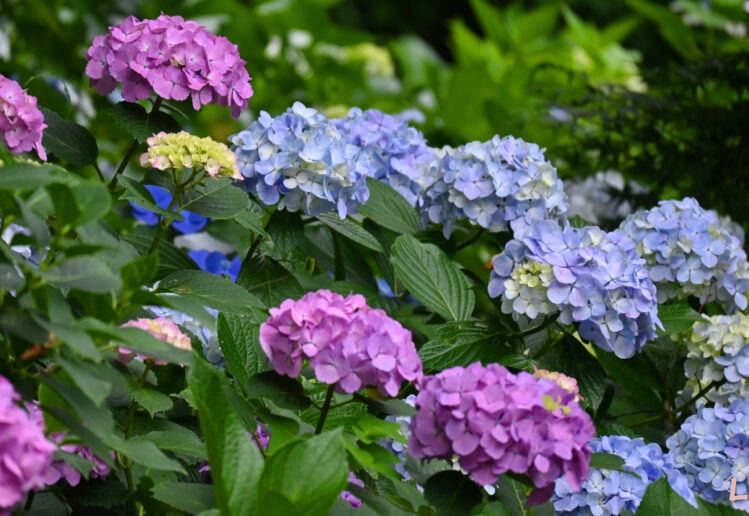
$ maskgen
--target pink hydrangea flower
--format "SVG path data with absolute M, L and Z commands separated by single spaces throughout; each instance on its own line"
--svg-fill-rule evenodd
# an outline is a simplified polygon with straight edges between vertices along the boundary
M 477 362 L 467 367 L 453 367 L 436 375 L 423 377 L 419 385 L 420 391 L 416 399 L 417 414 L 411 420 L 408 453 L 417 458 L 436 458 L 451 459 L 457 455 L 461 467 L 480 485 L 493 484 L 500 475 L 509 471 L 527 475 L 538 489 L 529 498 L 534 504 L 543 501 L 551 496 L 556 478 L 564 475 L 572 489 L 578 490 L 587 477 L 591 451 L 587 443 L 594 437 L 595 429 L 589 416 L 574 400 L 574 395 L 550 379 L 538 378 L 528 373 L 513 374 L 498 364 L 483 365 Z
M 155 20 L 140 20 L 131 16 L 118 25 L 110 27 L 107 35 L 97 35 L 87 53 L 86 73 L 97 92 L 104 95 L 112 92 L 118 83 L 122 83 L 122 97 L 130 102 L 149 98 L 154 92 L 163 99 L 180 101 L 190 98 L 196 111 L 204 104 L 217 103 L 222 106 L 230 106 L 232 115 L 235 119 L 247 106 L 247 101 L 253 94 L 249 75 L 245 67 L 246 62 L 239 57 L 238 47 L 225 38 L 211 33 L 204 27 L 193 21 L 186 21 L 181 17 L 162 14 Z
M 182 332 L 178 325 L 166 317 L 159 317 L 154 319 L 146 318 L 142 318 L 129 321 L 121 325 L 123 327 L 132 327 L 141 329 L 149 332 L 152 336 L 169 344 L 177 348 L 189 351 L 192 349 L 191 340 L 186 334 Z M 150 358 L 137 353 L 125 347 L 119 347 L 119 360 L 123 363 L 127 363 L 133 360 L 137 355 L 142 359 Z M 166 362 L 159 360 L 152 360 L 156 365 L 166 365 Z
M 10 514 L 12 508 L 22 501 L 28 491 L 46 486 L 45 477 L 51 465 L 56 446 L 45 438 L 44 434 L 26 411 L 16 404 L 20 397 L 8 380 L 0 375 L 0 515 Z
M 345 297 L 327 290 L 306 293 L 300 300 L 287 299 L 277 308 L 271 308 L 269 319 L 260 327 L 260 344 L 278 373 L 293 377 L 299 376 L 304 359 L 308 360 L 320 382 L 336 386 L 338 392 L 353 393 L 367 386 L 376 386 L 383 395 L 395 397 L 404 381 L 416 381 L 422 375 L 422 366 L 411 337 L 411 333 L 381 310 L 368 307 L 364 297 L 358 294 Z
M 47 157 L 42 142 L 43 131 L 47 126 L 44 122 L 44 116 L 37 106 L 37 98 L 27 94 L 17 82 L 0 75 L 0 131 L 7 146 L 11 152 L 16 153 L 34 150 L 42 160 L 46 161 Z

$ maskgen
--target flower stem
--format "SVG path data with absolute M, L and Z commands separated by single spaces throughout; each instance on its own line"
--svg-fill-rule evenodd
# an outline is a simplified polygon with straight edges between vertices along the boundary
M 704 395 L 710 390 L 719 386 L 726 382 L 726 379 L 713 381 L 705 387 L 700 390 L 697 394 L 685 402 L 674 409 L 674 413 L 678 415 Z
M 131 435 L 134 419 L 138 405 L 137 401 L 131 399 L 126 419 L 124 431 L 124 436 L 125 440 L 129 439 Z M 136 489 L 132 473 L 133 462 L 129 459 L 123 457 L 120 462 L 125 472 L 127 487 L 129 493 L 134 493 Z M 152 360 L 146 360 L 144 369 L 138 380 L 138 388 L 142 389 L 146 382 L 148 374 L 152 365 Z M 132 513 L 138 515 L 142 513 L 140 504 L 134 500 L 130 500 L 129 503 L 132 503 Z
M 171 220 L 167 220 L 162 214 L 158 225 L 156 234 L 148 250 L 147 254 L 153 253 L 157 248 L 164 233 L 171 223 Z M 171 201 L 167 209 L 170 213 L 177 205 L 182 192 L 182 190 L 178 187 L 175 191 Z
M 327 414 L 330 408 L 335 388 L 335 384 L 329 386 L 327 391 L 326 396 L 317 424 L 315 431 L 315 434 L 319 434 L 322 432 Z

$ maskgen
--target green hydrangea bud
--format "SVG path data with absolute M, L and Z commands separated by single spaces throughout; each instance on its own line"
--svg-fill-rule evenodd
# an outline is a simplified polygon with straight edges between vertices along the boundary
M 141 156 L 140 161 L 142 166 L 165 170 L 171 169 L 178 170 L 185 168 L 203 170 L 212 177 L 230 177 L 234 179 L 242 179 L 236 160 L 236 155 L 224 144 L 215 141 L 208 137 L 201 138 L 182 131 L 177 133 L 169 133 L 161 132 L 147 139 L 148 151 Z

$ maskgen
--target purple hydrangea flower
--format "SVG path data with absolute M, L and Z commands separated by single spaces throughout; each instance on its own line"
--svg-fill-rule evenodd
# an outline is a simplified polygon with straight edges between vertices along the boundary
M 202 105 L 216 103 L 222 106 L 230 106 L 232 115 L 235 119 L 247 106 L 247 101 L 253 94 L 249 75 L 245 68 L 246 62 L 240 58 L 237 47 L 224 37 L 216 36 L 194 21 L 186 21 L 181 17 L 161 14 L 156 20 L 139 20 L 131 15 L 119 25 L 109 27 L 109 34 L 96 36 L 86 55 L 88 60 L 86 73 L 97 92 L 104 95 L 112 92 L 118 83 L 122 83 L 122 97 L 130 102 L 149 98 L 154 92 L 161 98 L 180 101 L 191 98 L 194 109 L 198 110 Z
M 422 366 L 411 337 L 411 333 L 381 310 L 368 307 L 364 297 L 358 294 L 345 297 L 326 290 L 307 293 L 299 300 L 286 299 L 278 308 L 270 308 L 270 317 L 260 326 L 260 344 L 277 372 L 294 378 L 300 374 L 304 359 L 308 360 L 320 382 L 335 386 L 340 393 L 353 393 L 367 386 L 376 386 L 383 395 L 395 397 L 404 381 L 417 381 L 422 375 Z
M 349 213 L 355 213 L 360 202 L 364 203 L 368 199 L 369 191 L 366 185 L 366 176 L 353 165 L 358 147 L 348 144 L 336 126 L 322 114 L 297 102 L 283 114 L 274 118 L 265 112 L 245 130 L 230 137 L 240 170 L 245 179 L 242 185 L 247 192 L 257 194 L 263 203 L 292 211 L 301 211 L 310 215 L 337 210 L 340 217 L 344 218 Z
M 456 149 L 444 148 L 439 166 L 441 176 L 427 192 L 422 214 L 425 219 L 434 223 L 442 223 L 444 236 L 449 238 L 456 220 L 467 218 L 471 223 L 493 232 L 505 231 L 510 225 L 513 231 L 520 231 L 536 220 L 559 218 L 568 210 L 566 194 L 554 168 L 545 158 L 539 146 L 511 137 L 502 138 L 496 136 L 487 142 L 472 142 Z
M 185 220 L 173 220 L 171 226 L 181 233 L 186 234 L 192 234 L 204 228 L 208 221 L 207 217 L 187 211 L 180 211 L 179 213 Z M 156 213 L 141 207 L 131 201 L 132 214 L 135 219 L 146 225 L 156 225 L 159 221 L 159 217 Z M 159 208 L 167 209 L 172 200 L 172 196 L 170 192 L 164 188 L 154 185 L 145 185 L 145 188 L 150 192 Z
M 749 475 L 749 399 L 736 399 L 729 405 L 716 404 L 711 408 L 704 406 L 698 409 L 697 413 L 687 418 L 676 433 L 667 439 L 666 443 L 669 449 L 669 459 L 687 478 L 690 489 L 709 502 L 731 504 L 738 508 L 749 512 L 749 503 L 746 499 L 729 502 L 731 478 L 735 478 L 737 483 L 735 495 L 748 495 Z
M 0 514 L 10 514 L 12 508 L 22 501 L 28 491 L 43 488 L 46 484 L 45 479 L 53 460 L 53 454 L 57 447 L 45 438 L 44 434 L 27 412 L 17 405 L 20 397 L 6 377 L 0 376 Z
M 663 477 L 667 478 L 670 485 L 679 495 L 697 509 L 697 504 L 694 493 L 690 490 L 687 478 L 675 468 L 670 456 L 664 454 L 660 447 L 653 443 L 648 444 L 641 438 L 634 439 L 624 436 L 603 436 L 590 441 L 590 447 L 594 453 L 611 453 L 625 459 L 624 469 L 635 475 L 613 470 L 599 469 L 592 469 L 587 480 L 579 491 L 571 488 L 564 478 L 557 479 L 552 500 L 556 513 L 571 513 L 577 515 L 591 515 L 600 516 L 617 515 L 625 511 L 635 512 L 643 499 L 647 486 L 651 483 Z
M 456 367 L 445 370 L 435 376 L 424 376 L 419 384 L 419 393 L 416 400 L 417 414 L 412 417 L 408 453 L 414 457 L 451 459 L 457 455 L 460 466 L 480 485 L 493 484 L 500 475 L 510 471 L 528 476 L 538 489 L 530 498 L 535 504 L 551 497 L 556 479 L 564 475 L 572 489 L 578 489 L 587 477 L 591 449 L 586 445 L 594 435 L 595 429 L 590 418 L 574 400 L 575 395 L 552 380 L 521 372 L 517 376 L 498 364 L 483 365 L 477 362 L 465 368 Z
M 0 74 L 0 132 L 6 145 L 12 153 L 17 153 L 34 150 L 44 162 L 48 158 L 42 144 L 43 131 L 47 126 L 44 122 L 44 116 L 37 106 L 37 98 L 27 94 L 25 90 L 16 82 Z
M 749 265 L 740 238 L 730 232 L 730 222 L 721 220 L 715 211 L 702 209 L 694 198 L 686 198 L 680 201 L 674 200 L 661 201 L 658 206 L 650 210 L 637 212 L 626 218 L 619 228 L 637 243 L 637 250 L 646 259 L 651 277 L 658 288 L 658 297 L 661 302 L 673 297 L 696 296 L 704 303 L 715 300 L 726 304 L 729 311 L 747 308 L 746 292 L 749 288 Z
M 340 495 L 340 498 L 349 503 L 352 508 L 360 508 L 362 504 L 362 500 L 357 497 L 345 489 Z M 348 481 L 351 484 L 363 488 L 365 483 L 358 478 L 354 472 L 349 472 Z
M 563 227 L 553 220 L 537 221 L 507 244 L 504 251 L 492 260 L 493 269 L 488 287 L 490 296 L 502 296 L 502 311 L 516 317 L 521 314 L 533 319 L 541 315 L 550 315 L 559 312 L 561 321 L 566 324 L 576 323 L 582 337 L 593 341 L 604 350 L 614 352 L 618 357 L 629 358 L 641 349 L 645 342 L 655 337 L 656 326 L 661 326 L 657 314 L 656 289 L 649 277 L 644 261 L 636 251 L 634 242 L 619 232 L 607 233 L 595 227 L 573 228 L 568 225 Z
M 357 148 L 354 163 L 355 170 L 361 174 L 387 183 L 399 193 L 413 206 L 423 206 L 425 192 L 437 179 L 438 152 L 426 144 L 423 134 L 398 117 L 373 109 L 363 111 L 358 108 L 352 108 L 346 117 L 332 120 L 347 142 Z
M 237 277 L 241 266 L 241 261 L 238 255 L 230 260 L 225 254 L 218 251 L 198 250 L 192 250 L 187 253 L 202 270 L 220 276 L 228 276 L 232 282 L 236 282 Z

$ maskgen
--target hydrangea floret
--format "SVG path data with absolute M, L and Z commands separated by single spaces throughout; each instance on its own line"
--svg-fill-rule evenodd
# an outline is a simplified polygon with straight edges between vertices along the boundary
M 241 261 L 239 256 L 229 259 L 226 254 L 219 251 L 199 250 L 192 250 L 187 253 L 202 270 L 216 275 L 229 277 L 228 278 L 235 283 L 241 267 Z
M 552 371 L 544 369 L 540 369 L 533 365 L 534 370 L 533 375 L 539 378 L 547 378 L 554 381 L 567 391 L 575 395 L 574 401 L 579 403 L 583 399 L 579 393 L 579 388 L 576 379 L 562 373 L 556 371 Z
M 697 413 L 687 418 L 676 433 L 667 439 L 666 443 L 669 449 L 669 456 L 676 468 L 686 476 L 691 490 L 709 502 L 730 504 L 745 511 L 749 511 L 749 500 L 740 498 L 749 493 L 749 399 L 736 399 L 729 405 L 716 404 L 712 407 L 701 406 Z M 731 477 L 736 480 L 735 495 L 739 498 L 730 502 Z
M 240 58 L 237 47 L 224 37 L 214 35 L 195 21 L 185 21 L 182 17 L 162 14 L 155 20 L 141 20 L 131 15 L 118 25 L 110 26 L 108 34 L 96 36 L 86 54 L 87 59 L 86 74 L 99 94 L 110 94 L 120 82 L 122 98 L 130 102 L 149 98 L 154 93 L 163 99 L 181 101 L 191 98 L 194 109 L 199 110 L 202 105 L 218 103 L 230 107 L 232 116 L 236 118 L 247 106 L 247 102 L 253 93 L 245 61 Z
M 0 514 L 9 515 L 14 506 L 25 499 L 26 493 L 34 489 L 42 489 L 46 484 L 45 479 L 53 460 L 53 454 L 57 447 L 44 437 L 44 433 L 30 415 L 17 404 L 20 397 L 6 377 L 0 376 Z
M 293 378 L 299 376 L 304 361 L 308 360 L 318 381 L 335 386 L 339 393 L 353 393 L 367 386 L 375 386 L 383 395 L 393 397 L 397 395 L 404 381 L 416 382 L 422 375 L 422 366 L 409 331 L 382 310 L 370 308 L 362 295 L 354 294 L 345 297 L 325 289 L 308 293 L 298 300 L 287 299 L 278 307 L 270 309 L 270 317 L 260 326 L 260 345 L 277 372 Z
M 459 464 L 478 483 L 482 485 L 495 483 L 499 476 L 507 472 L 527 475 L 538 489 L 529 497 L 529 503 L 540 503 L 551 496 L 556 478 L 564 475 L 573 489 L 579 489 L 587 477 L 591 452 L 587 444 L 596 432 L 590 417 L 574 400 L 575 395 L 550 379 L 537 377 L 525 372 L 514 374 L 498 364 L 483 365 L 477 362 L 467 367 L 453 367 L 433 376 L 425 376 L 420 383 L 416 402 L 417 412 L 412 419 L 408 453 L 416 458 L 440 458 L 449 460 L 457 455 Z
M 635 512 L 641 503 L 648 485 L 661 478 L 666 477 L 673 490 L 697 509 L 697 504 L 694 493 L 690 490 L 687 478 L 675 468 L 670 456 L 663 453 L 662 449 L 655 443 L 647 443 L 641 438 L 614 435 L 598 437 L 589 443 L 593 453 L 607 453 L 617 455 L 625 460 L 623 469 L 630 473 L 613 470 L 594 468 L 590 470 L 589 477 L 580 490 L 572 489 L 564 477 L 557 480 L 552 500 L 556 514 L 566 514 L 602 516 L 617 515 L 625 511 Z
M 0 74 L 0 132 L 7 147 L 13 153 L 19 153 L 34 150 L 44 162 L 47 158 L 42 142 L 43 132 L 47 126 L 44 122 L 44 117 L 37 105 L 37 98 L 27 94 L 25 90 L 15 81 Z
M 224 144 L 207 137 L 201 138 L 183 131 L 176 133 L 161 132 L 148 138 L 148 151 L 140 156 L 140 162 L 143 167 L 150 167 L 160 170 L 172 170 L 193 169 L 197 171 L 203 171 L 211 177 L 229 177 L 235 179 L 242 179 L 237 163 L 236 155 Z
M 514 239 L 507 243 L 503 252 L 492 259 L 493 268 L 488 288 L 491 297 L 502 296 L 502 311 L 517 317 L 521 314 L 533 319 L 540 315 L 549 316 L 559 311 L 559 320 L 565 324 L 577 323 L 581 337 L 594 341 L 596 345 L 623 358 L 629 358 L 641 349 L 645 342 L 655 337 L 655 331 L 660 322 L 657 315 L 656 288 L 649 278 L 644 259 L 638 255 L 633 241 L 619 232 L 607 233 L 596 227 L 573 228 L 568 224 L 562 226 L 551 219 L 536 222 Z
M 336 210 L 341 218 L 356 211 L 359 204 L 367 201 L 369 193 L 366 183 L 366 175 L 358 170 L 353 161 L 357 153 L 357 147 L 347 143 L 341 133 L 332 122 L 319 112 L 296 101 L 284 114 L 274 117 L 263 111 L 258 119 L 247 128 L 229 138 L 237 158 L 244 181 L 242 186 L 246 191 L 259 197 L 262 203 L 291 211 L 301 211 L 310 215 Z
M 154 337 L 182 350 L 191 351 L 192 347 L 190 338 L 181 330 L 179 326 L 169 319 L 164 317 L 158 317 L 156 318 L 141 318 L 128 321 L 120 326 L 125 328 L 129 327 L 136 328 L 146 331 Z M 149 358 L 155 365 L 165 365 L 168 363 L 163 361 L 154 359 L 134 352 L 126 347 L 119 347 L 119 361 L 123 363 L 127 363 L 133 360 L 136 356 L 144 360 Z
M 439 166 L 440 177 L 426 193 L 426 200 L 422 213 L 425 219 L 434 223 L 442 223 L 445 237 L 449 237 L 457 220 L 466 218 L 472 223 L 493 232 L 506 231 L 510 226 L 513 231 L 520 231 L 534 221 L 559 218 L 567 212 L 567 199 L 562 184 L 553 165 L 545 159 L 542 149 L 537 145 L 510 136 L 502 138 L 496 136 L 487 142 L 472 142 L 454 149 L 445 147 Z
M 422 133 L 405 122 L 402 118 L 384 113 L 376 109 L 362 110 L 358 108 L 352 108 L 346 117 L 332 120 L 347 142 L 358 149 L 352 163 L 354 168 L 359 174 L 377 179 L 388 184 L 400 194 L 413 206 L 423 206 L 425 192 L 437 179 L 439 153 L 428 145 Z
M 671 298 L 695 295 L 703 303 L 718 301 L 725 304 L 728 310 L 732 311 L 737 307 L 742 310 L 747 307 L 746 293 L 749 288 L 749 265 L 739 237 L 729 232 L 729 223 L 721 220 L 715 211 L 703 209 L 693 197 L 680 200 L 665 200 L 653 209 L 634 213 L 622 222 L 620 229 L 636 242 L 638 252 L 646 259 L 651 277 L 658 288 L 659 303 Z

